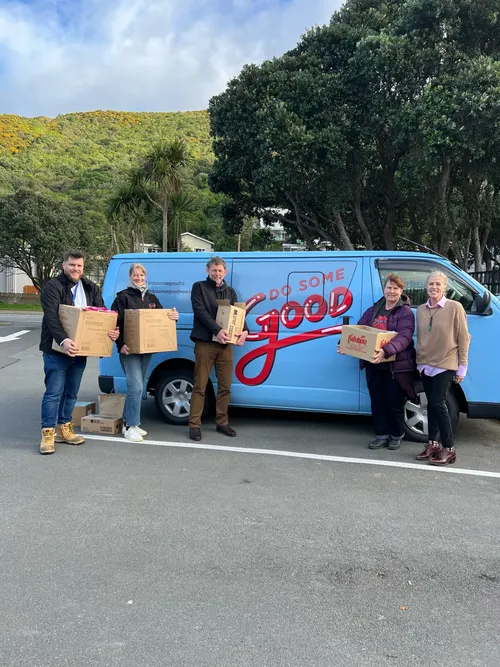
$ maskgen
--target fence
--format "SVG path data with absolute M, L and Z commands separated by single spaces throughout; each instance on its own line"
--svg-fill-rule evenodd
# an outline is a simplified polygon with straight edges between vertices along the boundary
M 470 275 L 476 280 L 489 289 L 489 291 L 496 295 L 500 295 L 500 267 L 496 267 L 492 270 L 486 271 L 480 271 L 470 272 Z

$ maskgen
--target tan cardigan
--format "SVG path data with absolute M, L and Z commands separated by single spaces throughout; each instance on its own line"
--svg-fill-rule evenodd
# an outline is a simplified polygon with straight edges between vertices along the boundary
M 417 310 L 417 365 L 426 365 L 456 371 L 460 365 L 468 366 L 468 353 L 470 342 L 470 336 L 468 332 L 465 312 L 463 307 L 458 301 L 446 300 L 444 308 L 438 306 L 437 310 L 431 309 L 425 304 L 419 306 Z M 433 313 L 432 328 L 429 332 L 429 324 L 430 318 Z

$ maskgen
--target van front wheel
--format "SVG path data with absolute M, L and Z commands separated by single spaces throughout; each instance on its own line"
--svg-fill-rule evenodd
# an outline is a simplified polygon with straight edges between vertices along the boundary
M 427 399 L 423 389 L 417 387 L 417 398 L 414 400 L 408 400 L 404 407 L 405 438 L 409 440 L 424 443 L 428 441 L 428 424 Z M 455 432 L 458 426 L 460 413 L 457 399 L 453 391 L 449 390 L 446 400 L 453 430 Z
M 170 369 L 163 372 L 155 388 L 154 396 L 156 407 L 161 416 L 166 422 L 176 425 L 184 425 L 188 424 L 190 405 L 194 379 L 193 374 L 189 369 L 182 368 L 178 370 Z M 207 397 L 205 401 L 205 405 L 204 416 L 209 406 L 209 393 L 207 387 Z

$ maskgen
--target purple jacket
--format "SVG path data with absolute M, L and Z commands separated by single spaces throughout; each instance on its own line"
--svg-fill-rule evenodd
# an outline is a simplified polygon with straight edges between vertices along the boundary
M 386 358 L 396 354 L 396 359 L 390 363 L 392 373 L 414 373 L 416 369 L 416 354 L 413 340 L 413 336 L 415 328 L 415 317 L 409 305 L 409 300 L 407 296 L 403 295 L 398 303 L 391 311 L 388 317 L 387 330 L 399 332 L 384 348 Z M 383 297 L 366 311 L 357 324 L 371 326 L 378 312 L 385 306 L 385 297 Z M 362 369 L 372 365 L 362 360 L 360 363 Z

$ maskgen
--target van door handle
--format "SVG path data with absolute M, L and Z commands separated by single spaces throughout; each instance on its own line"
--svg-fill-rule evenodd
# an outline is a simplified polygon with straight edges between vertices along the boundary
M 349 325 L 350 317 L 352 316 L 343 316 L 343 325 Z

